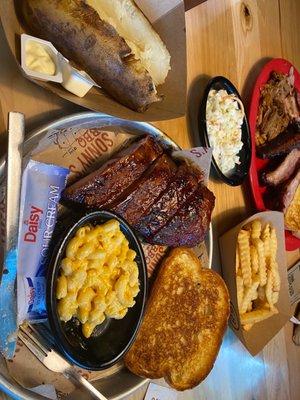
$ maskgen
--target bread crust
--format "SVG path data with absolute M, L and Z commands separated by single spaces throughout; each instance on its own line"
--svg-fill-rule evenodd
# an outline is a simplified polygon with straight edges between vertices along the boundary
M 227 288 L 221 277 L 215 272 L 207 268 L 203 268 L 199 260 L 191 249 L 180 247 L 172 250 L 162 264 L 155 281 L 148 301 L 144 319 L 135 342 L 125 357 L 125 364 L 129 370 L 138 375 L 152 379 L 163 378 L 174 388 L 181 391 L 195 387 L 208 375 L 212 368 L 218 353 L 227 325 L 229 314 L 229 296 Z

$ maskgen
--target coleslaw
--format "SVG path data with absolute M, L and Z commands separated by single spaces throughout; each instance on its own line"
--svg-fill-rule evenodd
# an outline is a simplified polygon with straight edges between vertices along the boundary
M 219 90 L 212 89 L 209 93 L 206 108 L 206 116 L 207 132 L 210 145 L 213 150 L 213 156 L 218 166 L 223 174 L 228 174 L 235 166 L 240 164 L 240 159 L 238 155 L 243 145 L 241 138 L 242 134 L 242 127 L 244 115 L 244 109 L 241 101 L 233 94 L 228 94 L 226 90 L 223 89 Z

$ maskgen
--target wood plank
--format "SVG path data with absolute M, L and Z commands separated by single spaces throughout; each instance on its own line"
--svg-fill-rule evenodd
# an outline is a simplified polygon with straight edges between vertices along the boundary
M 287 323 L 284 329 L 285 340 L 287 359 L 288 363 L 289 375 L 289 381 L 290 395 L 291 399 L 295 400 L 299 398 L 300 388 L 300 384 L 299 380 L 300 374 L 300 346 L 296 346 L 292 340 L 293 330 L 293 323 Z
M 7 144 L 6 125 L 4 121 L 4 117 L 2 105 L 0 99 L 0 149 L 6 149 L 7 145 Z M 1 152 L 0 155 L 1 157 Z
M 282 51 L 282 57 L 287 59 L 294 64 L 298 71 L 300 68 L 300 32 L 299 28 L 300 10 L 300 2 L 297 0 L 279 0 L 280 23 L 280 27 Z M 291 399 L 298 399 L 300 391 L 300 382 L 299 378 L 300 374 L 300 346 L 297 346 L 292 342 L 293 326 L 290 322 L 284 327 L 285 337 L 285 341 L 289 373 L 289 386 Z M 288 254 L 288 264 L 293 265 L 299 258 L 300 254 L 300 250 Z
M 255 1 L 257 0 L 252 0 L 245 2 L 241 1 L 237 2 L 233 2 L 231 7 L 234 29 L 234 45 L 237 56 L 236 60 L 237 64 L 237 86 L 240 91 L 247 109 L 251 96 L 254 83 L 262 67 L 268 60 L 281 54 L 281 41 L 280 32 L 279 9 L 277 1 L 271 0 Z
M 204 2 L 208 0 L 184 0 L 185 5 L 185 9 L 186 11 L 190 10 L 190 9 L 195 7 Z
M 296 0 L 208 0 L 186 12 L 188 68 L 188 102 L 189 106 L 187 118 L 164 121 L 155 124 L 184 148 L 199 144 L 199 137 L 197 115 L 204 88 L 210 77 L 217 75 L 224 75 L 230 79 L 241 92 L 244 102 L 248 104 L 254 82 L 261 67 L 270 57 L 284 57 L 290 59 L 300 70 L 300 32 L 298 25 L 300 14 L 300 2 Z M 291 340 L 292 325 L 288 323 L 257 357 L 252 357 L 232 332 L 228 330 L 214 368 L 206 380 L 193 390 L 178 394 L 178 398 L 183 400 L 209 400 L 214 399 L 235 400 L 281 400 L 285 399 L 298 400 L 300 391 L 300 347 L 295 346 Z M 0 26 L 0 54 L 5 56 L 1 57 L 0 70 L 0 96 L 5 124 L 7 112 L 14 109 L 25 113 L 28 130 L 59 117 L 83 109 L 62 100 L 31 83 L 20 74 L 9 52 Z M 213 217 L 216 238 L 225 231 L 254 211 L 249 188 L 247 183 L 241 188 L 230 188 L 213 177 L 209 185 L 216 195 L 217 201 Z M 143 400 L 147 384 L 130 396 L 126 396 L 126 400 Z M 299 259 L 300 251 L 286 253 L 289 266 Z M 5 146 L 0 143 L 0 152 L 4 154 Z M 218 267 L 220 262 L 217 256 L 214 266 Z
M 267 365 L 265 376 L 266 380 L 267 398 L 270 399 L 282 399 L 289 400 L 290 398 L 289 379 L 288 375 L 289 373 L 287 361 L 287 355 L 286 350 L 284 332 L 283 328 L 272 340 L 272 342 L 267 345 L 263 351 L 263 358 L 265 365 Z
M 190 138 L 195 138 L 198 132 L 197 114 L 203 90 L 209 78 L 215 75 L 224 75 L 230 79 L 241 92 L 244 102 L 248 105 L 254 83 L 261 68 L 269 58 L 281 56 L 280 14 L 278 2 L 273 0 L 257 1 L 252 0 L 247 2 L 239 1 L 211 0 L 186 13 L 187 33 L 188 69 L 189 103 L 188 127 Z M 286 359 L 286 350 L 283 329 L 260 355 L 253 358 L 244 349 L 237 339 L 233 335 L 231 347 L 226 339 L 213 371 L 201 385 L 193 391 L 197 393 L 197 399 L 223 398 L 234 399 L 274 399 L 289 398 L 288 376 L 293 377 L 295 373 L 289 369 Z M 214 229 L 216 237 L 240 221 L 254 211 L 247 183 L 243 188 L 230 188 L 213 179 L 210 186 L 216 195 L 217 203 L 214 213 Z M 288 254 L 288 266 L 299 258 L 299 250 Z M 219 358 L 223 361 L 220 368 L 222 374 L 218 376 Z M 238 374 L 232 373 L 236 365 L 240 365 Z M 295 388 L 291 399 L 297 399 Z M 277 398 L 274 388 L 280 387 Z M 184 398 L 191 399 L 189 392 Z M 228 351 L 230 355 L 228 360 L 225 355 Z M 300 364 L 294 357 L 292 362 Z M 278 369 L 277 365 L 282 365 L 282 369 Z M 219 386 L 213 384 L 219 381 Z M 198 143 L 194 140 L 190 143 Z
M 282 57 L 287 59 L 294 64 L 297 69 L 300 70 L 300 50 L 299 52 L 300 34 L 299 24 L 300 16 L 300 4 L 299 0 L 279 0 L 280 10 L 280 19 L 281 27 L 280 27 L 282 43 Z

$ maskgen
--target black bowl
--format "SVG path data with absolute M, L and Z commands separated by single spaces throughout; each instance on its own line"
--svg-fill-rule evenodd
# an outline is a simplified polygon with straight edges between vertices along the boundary
M 242 132 L 241 139 L 243 143 L 243 147 L 238 154 L 240 158 L 240 164 L 235 166 L 231 172 L 227 175 L 224 175 L 218 166 L 216 160 L 212 156 L 212 163 L 217 174 L 226 184 L 233 186 L 237 186 L 241 184 L 247 176 L 249 171 L 251 159 L 251 140 L 247 118 L 245 114 L 242 126 Z M 218 90 L 225 89 L 230 94 L 235 94 L 240 100 L 241 98 L 237 90 L 229 80 L 221 76 L 217 76 L 209 81 L 206 87 L 200 108 L 199 117 L 199 132 L 203 133 L 203 138 L 202 142 L 205 146 L 210 147 L 210 144 L 207 132 L 206 117 L 206 105 L 209 92 L 213 89 Z
M 135 338 L 142 319 L 146 300 L 147 290 L 147 277 L 146 264 L 142 248 L 136 236 L 128 225 L 123 219 L 111 212 L 105 211 L 96 211 L 83 216 L 69 227 L 58 244 L 56 246 L 50 263 L 47 284 L 47 307 L 48 317 L 52 332 L 58 347 L 66 358 L 72 363 L 89 370 L 101 370 L 110 367 L 122 358 L 129 349 Z M 65 250 L 69 241 L 74 235 L 78 228 L 88 223 L 94 225 L 103 223 L 111 219 L 117 219 L 120 223 L 120 227 L 129 242 L 129 246 L 137 252 L 136 260 L 139 270 L 140 293 L 135 297 L 136 303 L 133 307 L 129 309 L 125 317 L 121 320 L 111 319 L 107 319 L 100 325 L 96 327 L 91 337 L 87 339 L 82 335 L 80 322 L 75 318 L 65 323 L 60 321 L 57 310 L 56 289 L 56 283 L 60 267 L 60 263 L 65 254 Z

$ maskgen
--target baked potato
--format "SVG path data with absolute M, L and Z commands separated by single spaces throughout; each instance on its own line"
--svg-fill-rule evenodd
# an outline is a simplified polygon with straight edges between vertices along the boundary
M 132 48 L 128 46 L 124 38 L 120 36 L 112 24 L 100 18 L 99 13 L 84 0 L 23 0 L 21 10 L 22 19 L 30 33 L 45 40 L 51 41 L 58 50 L 78 67 L 87 73 L 110 95 L 119 102 L 136 111 L 142 112 L 146 110 L 150 104 L 162 100 L 157 92 L 154 80 L 139 58 L 134 55 Z M 92 5 L 97 6 L 98 11 L 105 2 L 89 1 Z M 139 22 L 136 27 L 141 27 L 140 10 L 131 2 L 136 8 Z M 154 73 L 157 84 L 162 81 L 162 76 Z M 162 44 L 165 55 L 166 49 L 155 31 L 154 41 L 158 39 Z M 152 29 L 149 22 L 145 19 L 147 32 Z M 107 3 L 114 2 L 117 6 L 122 3 L 118 1 L 105 0 Z M 125 7 L 128 12 L 132 14 L 132 9 Z M 106 17 L 111 22 L 114 17 Z M 107 14 L 111 7 L 103 13 Z M 170 59 L 166 55 L 168 63 Z
M 150 23 L 138 7 L 133 0 L 86 0 L 86 2 L 96 10 L 101 19 L 109 23 L 114 27 L 121 37 L 123 37 L 134 55 L 135 59 L 139 60 L 145 68 L 150 74 L 153 80 L 155 85 L 163 84 L 170 69 L 170 55 L 165 45 L 162 41 L 157 33 L 152 27 Z

